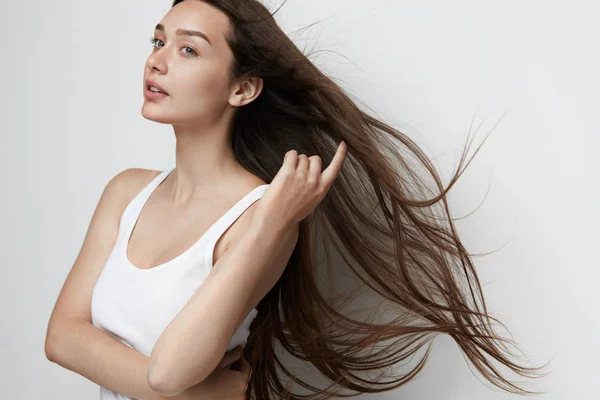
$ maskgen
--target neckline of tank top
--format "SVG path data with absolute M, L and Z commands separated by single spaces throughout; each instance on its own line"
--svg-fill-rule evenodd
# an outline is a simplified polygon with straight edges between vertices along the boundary
M 236 210 L 246 204 L 260 189 L 268 187 L 269 183 L 254 188 L 244 196 L 230 208 L 209 227 L 196 242 L 195 242 L 187 249 L 172 259 L 165 262 L 149 268 L 140 268 L 134 265 L 129 258 L 127 250 L 129 246 L 129 242 L 135 225 L 139 219 L 142 210 L 151 195 L 154 191 L 168 176 L 176 168 L 173 167 L 164 171 L 154 179 L 139 193 L 144 195 L 135 206 L 134 210 L 136 211 L 134 215 L 130 217 L 130 221 L 126 230 L 124 239 L 121 244 L 121 250 L 120 252 L 121 258 L 128 269 L 140 273 L 147 273 L 164 269 L 191 255 L 195 249 L 205 242 L 212 235 L 210 235 L 220 224 L 223 221 Z

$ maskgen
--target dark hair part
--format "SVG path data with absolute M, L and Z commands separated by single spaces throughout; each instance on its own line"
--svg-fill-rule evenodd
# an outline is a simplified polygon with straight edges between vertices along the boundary
M 281 278 L 258 305 L 245 352 L 253 371 L 247 390 L 248 399 L 327 399 L 337 395 L 345 388 L 360 393 L 384 392 L 403 385 L 421 371 L 429 354 L 431 342 L 419 363 L 407 373 L 392 381 L 369 380 L 366 374 L 371 371 L 380 371 L 410 357 L 441 332 L 450 335 L 478 371 L 495 386 L 516 394 L 537 394 L 521 388 L 504 377 L 487 355 L 523 377 L 541 378 L 540 368 L 523 367 L 509 358 L 518 356 L 509 351 L 507 344 L 514 342 L 495 334 L 490 320 L 499 321 L 489 315 L 471 257 L 459 239 L 448 206 L 446 194 L 460 176 L 468 147 L 464 149 L 458 169 L 445 189 L 432 162 L 409 137 L 359 108 L 346 92 L 312 63 L 281 29 L 267 8 L 256 0 L 199 0 L 216 7 L 229 17 L 231 29 L 226 38 L 235 58 L 231 68 L 231 79 L 258 76 L 264 80 L 263 92 L 252 102 L 236 111 L 230 143 L 237 158 L 246 169 L 267 182 L 271 182 L 282 164 L 285 153 L 292 148 L 303 154 L 320 156 L 324 167 L 330 162 L 341 139 L 347 143 L 348 151 L 344 166 L 325 198 L 308 218 L 302 221 L 297 245 Z M 318 275 L 330 269 L 329 246 L 334 247 L 357 279 L 387 302 L 387 308 L 400 315 L 385 323 L 371 322 L 372 317 L 382 315 L 374 306 L 369 321 L 362 321 L 340 312 L 359 293 L 358 289 L 333 299 L 325 298 L 318 286 Z M 300 379 L 285 367 L 276 353 L 277 342 L 292 355 L 309 363 L 332 382 L 327 388 L 318 388 Z M 297 398 L 280 379 L 277 369 L 314 394 Z M 317 234 L 327 256 L 327 267 L 318 264 L 313 255 Z M 427 179 L 417 174 L 422 170 L 429 172 Z

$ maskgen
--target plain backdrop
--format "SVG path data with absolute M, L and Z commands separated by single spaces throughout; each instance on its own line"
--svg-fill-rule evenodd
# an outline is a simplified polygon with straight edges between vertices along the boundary
M 549 377 L 525 387 L 548 390 L 543 399 L 597 399 L 600 347 L 598 232 L 600 217 L 598 113 L 600 109 L 600 60 L 598 49 L 600 3 L 593 1 L 411 1 L 289 0 L 275 18 L 299 46 L 319 50 L 312 60 L 381 118 L 413 137 L 435 161 L 446 183 L 454 170 L 471 124 L 480 125 L 475 146 L 490 130 L 495 129 L 450 195 L 453 216 L 462 218 L 479 206 L 478 210 L 456 224 L 468 251 L 479 253 L 502 249 L 476 261 L 490 313 L 504 322 L 532 363 L 539 364 L 555 356 Z M 174 164 L 174 137 L 171 126 L 147 121 L 141 116 L 143 67 L 152 47 L 149 42 L 154 26 L 171 7 L 166 0 L 2 2 L 0 157 L 3 186 L 0 206 L 2 271 L 0 282 L 0 399 L 93 399 L 98 397 L 98 385 L 47 360 L 43 349 L 48 319 L 59 292 L 81 246 L 89 221 L 105 184 L 121 170 L 132 167 L 162 170 Z M 429 364 L 420 376 L 404 388 L 376 395 L 362 395 L 359 399 L 386 399 L 461 400 L 518 398 L 492 387 L 467 364 L 452 340 L 442 336 L 436 340 Z M 280 1 L 267 3 L 273 11 Z M 323 21 L 303 31 L 299 28 Z

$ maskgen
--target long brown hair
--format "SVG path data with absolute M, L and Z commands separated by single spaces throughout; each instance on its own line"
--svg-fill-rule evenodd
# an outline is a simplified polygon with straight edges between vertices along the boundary
M 257 0 L 201 0 L 229 15 L 231 29 L 226 38 L 234 56 L 230 79 L 257 76 L 264 80 L 262 92 L 252 103 L 238 109 L 234 120 L 231 145 L 238 160 L 246 169 L 267 182 L 271 182 L 282 164 L 285 153 L 292 148 L 305 155 L 320 155 L 324 168 L 333 156 L 341 139 L 347 143 L 348 153 L 342 170 L 325 198 L 311 215 L 301 223 L 298 243 L 281 278 L 257 306 L 258 314 L 252 324 L 245 352 L 253 370 L 247 393 L 248 399 L 326 399 L 336 396 L 350 397 L 340 391 L 348 388 L 357 394 L 388 391 L 404 384 L 421 371 L 429 354 L 431 343 L 415 368 L 393 380 L 369 380 L 366 374 L 388 368 L 412 356 L 441 332 L 451 336 L 469 360 L 484 377 L 499 388 L 518 394 L 534 394 L 509 381 L 486 357 L 490 357 L 524 377 L 539 378 L 541 369 L 519 365 L 507 345 L 515 343 L 494 333 L 491 320 L 500 322 L 488 314 L 472 258 L 459 239 L 445 196 L 459 177 L 469 146 L 465 146 L 459 167 L 445 189 L 433 163 L 409 137 L 361 109 L 340 86 L 318 69 L 281 29 L 267 8 Z M 383 315 L 380 307 L 366 307 L 372 314 L 362 321 L 341 310 L 362 291 L 353 290 L 329 299 L 319 287 L 320 276 L 331 268 L 329 249 L 332 245 L 364 289 L 377 293 L 395 315 L 392 321 L 377 323 L 372 320 Z M 278 343 L 291 355 L 312 365 L 332 383 L 326 388 L 316 387 L 302 380 L 285 367 L 276 351 Z M 310 392 L 297 398 L 281 380 L 277 370 Z M 317 245 L 323 246 L 327 258 L 325 266 L 315 260 L 314 251 Z

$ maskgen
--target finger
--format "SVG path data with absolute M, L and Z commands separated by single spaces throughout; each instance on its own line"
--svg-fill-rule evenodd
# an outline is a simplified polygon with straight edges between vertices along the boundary
M 327 191 L 335 179 L 338 175 L 342 167 L 343 163 L 347 153 L 347 147 L 346 142 L 342 141 L 339 146 L 333 158 L 327 168 L 323 172 L 321 176 L 321 180 L 324 190 Z
M 308 159 L 310 164 L 309 167 L 309 171 L 308 173 L 307 180 L 314 183 L 318 183 L 322 170 L 322 162 L 321 158 L 317 155 L 313 156 L 312 156 Z
M 238 360 L 236 359 L 223 359 L 219 365 L 219 368 L 224 369 L 231 369 L 232 365 Z
M 298 161 L 297 165 L 296 170 L 299 176 L 306 178 L 308 171 L 309 164 L 308 157 L 304 154 L 300 154 L 298 157 Z
M 285 154 L 284 159 L 284 165 L 293 170 L 295 170 L 297 165 L 298 158 L 298 154 L 296 150 L 292 149 Z
M 239 372 L 249 375 L 251 371 L 251 367 L 249 363 L 243 355 L 239 360 L 240 367 Z
M 221 361 L 219 365 L 220 368 L 228 368 L 236 361 L 237 361 L 242 354 L 242 350 L 243 350 L 242 346 L 239 346 L 233 350 L 226 353 L 225 354 Z
M 244 389 L 244 394 L 247 390 L 247 387 L 250 381 L 252 370 L 250 365 L 246 359 L 242 356 L 240 359 L 240 364 L 241 366 L 239 372 L 245 375 L 245 379 L 246 383 Z

